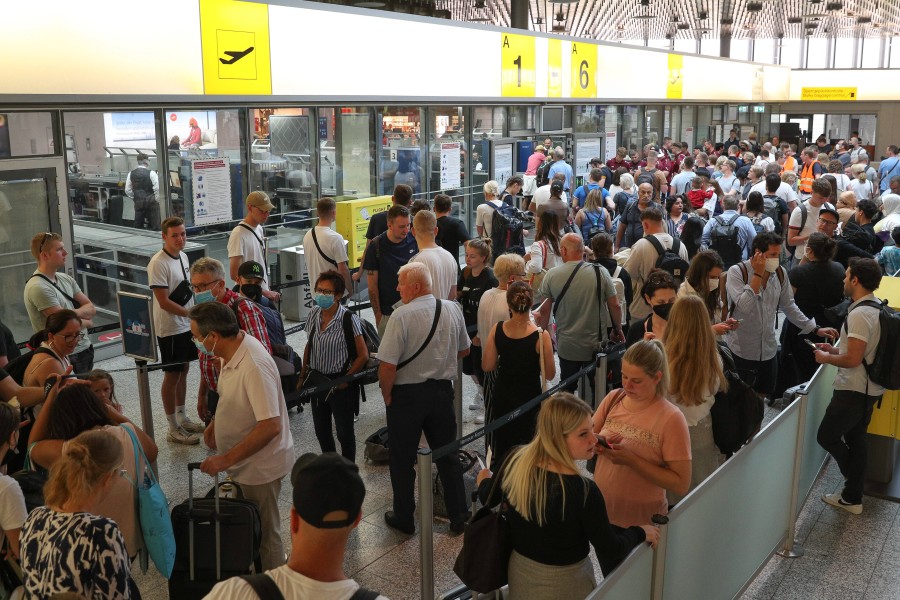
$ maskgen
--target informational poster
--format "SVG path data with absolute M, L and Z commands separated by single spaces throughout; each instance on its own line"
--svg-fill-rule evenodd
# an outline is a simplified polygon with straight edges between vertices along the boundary
M 590 169 L 590 160 L 594 158 L 600 157 L 601 139 L 599 138 L 576 139 L 576 155 L 575 176 L 588 176 Z
M 505 188 L 506 182 L 513 174 L 513 144 L 499 144 L 494 147 L 494 174 L 493 179 L 499 183 L 501 189 Z
M 104 113 L 104 122 L 105 144 L 110 147 L 145 147 L 147 144 L 137 144 L 134 142 L 153 141 L 155 146 L 156 133 L 154 112 L 116 112 L 114 113 Z
M 605 158 L 607 161 L 615 158 L 616 154 L 617 146 L 617 137 L 615 129 L 610 131 L 606 131 L 605 142 Z
M 456 189 L 461 186 L 461 142 L 445 142 L 440 144 L 440 190 Z
M 229 158 L 197 159 L 192 160 L 192 197 L 194 221 L 194 225 L 206 225 L 231 220 L 231 187 Z
M 687 142 L 688 149 L 692 149 L 694 145 L 694 127 L 686 127 L 683 132 L 683 141 Z
M 118 298 L 119 318 L 122 325 L 122 333 L 123 353 L 133 358 L 150 362 L 157 362 L 157 349 L 151 316 L 151 297 L 143 295 L 125 292 L 118 292 Z

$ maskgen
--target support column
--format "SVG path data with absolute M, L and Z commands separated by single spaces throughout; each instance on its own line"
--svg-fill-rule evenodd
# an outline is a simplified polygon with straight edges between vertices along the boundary
M 516 29 L 529 30 L 529 4 L 528 0 L 511 0 L 510 13 L 510 24 L 511 28 Z
M 728 27 L 723 26 L 721 31 L 720 38 L 720 57 L 726 59 L 730 58 L 730 54 L 732 35 L 730 30 L 730 26 Z

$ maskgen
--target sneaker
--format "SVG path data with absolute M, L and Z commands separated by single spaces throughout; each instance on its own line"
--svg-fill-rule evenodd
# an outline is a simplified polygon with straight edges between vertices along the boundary
M 822 500 L 828 504 L 844 510 L 855 515 L 860 515 L 862 512 L 862 503 L 856 504 L 847 503 L 842 497 L 842 493 L 836 493 L 832 494 L 827 494 L 822 496 Z
M 169 431 L 167 435 L 167 440 L 170 442 L 187 445 L 197 445 L 200 441 L 200 436 L 196 434 L 191 434 L 180 427 Z
M 478 393 L 469 406 L 469 410 L 482 410 L 484 407 L 484 399 L 482 394 Z
M 189 418 L 185 417 L 180 425 L 181 429 L 189 433 L 203 433 L 205 429 L 204 425 L 200 423 L 192 422 Z
M 480 414 L 474 418 L 474 423 L 479 425 L 485 423 L 485 416 L 484 414 Z

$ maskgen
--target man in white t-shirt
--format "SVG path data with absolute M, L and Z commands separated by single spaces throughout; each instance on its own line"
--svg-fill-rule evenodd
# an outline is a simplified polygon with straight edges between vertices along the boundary
M 197 360 L 198 356 L 191 339 L 188 311 L 194 304 L 193 292 L 206 293 L 206 289 L 194 289 L 190 283 L 188 258 L 182 251 L 186 243 L 185 221 L 178 217 L 169 217 L 161 223 L 163 248 L 151 258 L 147 268 L 149 284 L 154 296 L 152 311 L 154 330 L 160 350 L 163 376 L 161 393 L 169 429 L 166 439 L 171 442 L 190 445 L 199 443 L 199 434 L 204 430 L 203 425 L 192 421 L 185 415 L 186 380 L 190 362 Z
M 432 275 L 432 293 L 437 298 L 455 301 L 457 297 L 457 280 L 459 272 L 459 263 L 448 251 L 436 244 L 435 237 L 437 233 L 437 226 L 436 217 L 433 212 L 426 210 L 420 210 L 414 218 L 412 232 L 418 246 L 419 252 L 408 262 L 416 262 L 424 264 Z
M 348 265 L 348 258 L 346 240 L 337 232 L 330 227 L 336 219 L 336 204 L 333 198 L 321 198 L 317 203 L 318 224 L 306 233 L 303 240 L 304 257 L 311 287 L 313 286 L 322 272 L 330 270 L 335 270 L 343 277 L 346 285 L 345 294 L 349 295 L 352 288 L 351 276 Z
M 307 453 L 298 458 L 291 471 L 293 498 L 290 516 L 291 554 L 287 564 L 253 578 L 271 578 L 284 598 L 326 600 L 388 600 L 385 596 L 364 589 L 346 575 L 344 568 L 344 557 L 349 536 L 362 519 L 362 506 L 365 496 L 365 487 L 356 464 L 335 453 Z M 216 585 L 206 598 L 210 600 L 241 600 L 254 597 L 253 585 L 240 577 L 234 577 Z
M 804 256 L 807 240 L 812 233 L 818 230 L 819 210 L 826 204 L 831 208 L 835 208 L 826 202 L 831 193 L 831 184 L 825 179 L 815 179 L 812 183 L 812 193 L 809 199 L 803 202 L 801 206 L 797 206 L 790 215 L 787 239 L 788 246 L 795 246 L 794 262 L 796 266 Z M 807 213 L 804 218 L 803 212 Z
M 278 502 L 283 477 L 290 471 L 293 460 L 293 441 L 278 369 L 267 348 L 254 337 L 240 330 L 233 308 L 219 302 L 205 302 L 190 309 L 190 329 L 196 349 L 212 357 L 219 358 L 223 364 L 217 381 L 219 398 L 215 417 L 204 433 L 204 443 L 218 453 L 205 459 L 199 468 L 210 476 L 225 471 L 240 485 L 245 498 L 259 506 L 261 529 L 260 557 L 264 570 L 284 565 L 284 552 L 280 533 L 281 521 Z
M 784 200 L 789 209 L 796 207 L 799 200 L 797 193 L 793 190 L 792 186 L 782 181 L 775 192 L 775 195 Z M 750 188 L 750 192 L 758 192 L 765 197 L 768 193 L 767 191 L 765 176 L 758 182 Z M 766 177 L 771 174 L 781 175 L 781 167 L 776 164 L 765 168 L 765 175 Z
M 265 268 L 264 278 L 262 284 L 264 296 L 273 302 L 280 299 L 280 293 L 269 290 L 268 263 L 266 259 L 264 239 L 265 235 L 263 227 L 271 211 L 275 208 L 266 194 L 257 190 L 250 193 L 246 199 L 247 212 L 245 217 L 232 231 L 229 237 L 227 248 L 229 260 L 229 275 L 233 282 L 237 282 L 239 268 L 241 264 L 251 260 L 262 264 Z
M 557 173 L 551 180 L 549 184 L 537 188 L 528 209 L 530 211 L 537 215 L 540 207 L 550 202 L 551 198 L 551 187 L 554 181 L 562 182 L 564 189 L 565 175 L 562 173 Z M 566 192 L 562 190 L 560 197 L 564 204 L 568 205 L 568 196 Z

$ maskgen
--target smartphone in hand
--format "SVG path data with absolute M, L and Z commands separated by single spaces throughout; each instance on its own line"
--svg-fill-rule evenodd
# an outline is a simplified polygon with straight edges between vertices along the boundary
M 814 351 L 818 349 L 815 343 L 808 339 L 804 338 L 804 340 Z
M 596 444 L 597 446 L 601 446 L 607 449 L 614 449 L 606 439 L 605 437 L 599 435 L 595 435 L 597 441 Z

